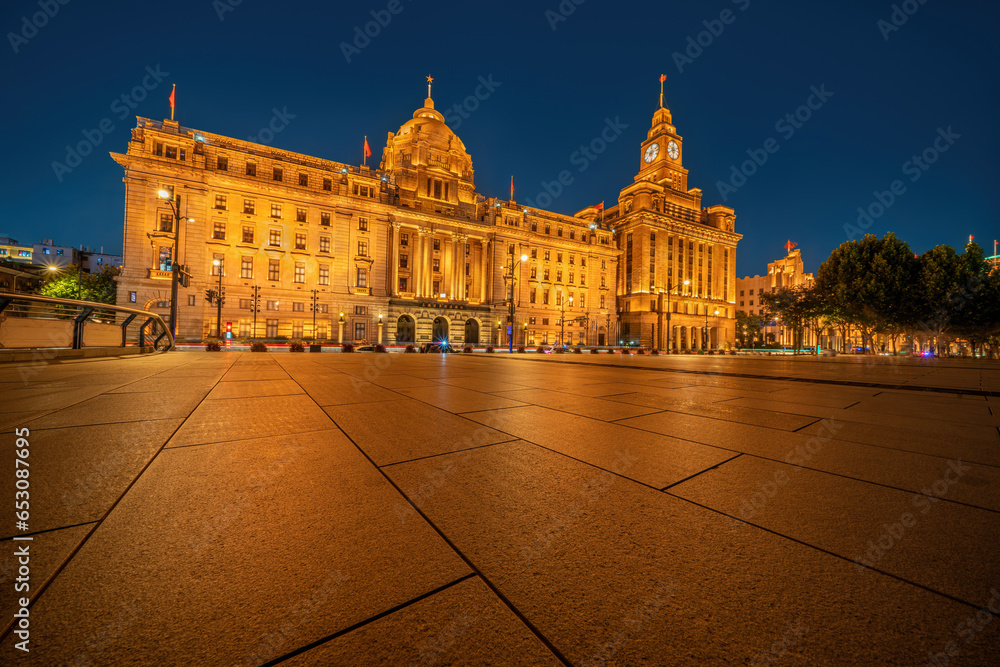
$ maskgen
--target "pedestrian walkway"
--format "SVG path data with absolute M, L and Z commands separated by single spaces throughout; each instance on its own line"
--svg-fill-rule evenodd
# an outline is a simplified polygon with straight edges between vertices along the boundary
M 1 603 L 6 626 L 0 663 L 32 665 L 350 665 L 999 664 L 1000 643 L 1000 363 L 964 361 L 755 358 L 713 356 L 324 354 L 176 352 L 118 358 L 0 366 L 0 428 L 9 460 L 0 485 L 4 498 L 15 498 L 15 429 L 27 429 L 31 514 L 23 528 L 8 523 L 0 556 Z M 21 607 L 10 593 L 22 574 L 16 553 L 26 547 L 30 557 L 27 655 L 11 620 Z

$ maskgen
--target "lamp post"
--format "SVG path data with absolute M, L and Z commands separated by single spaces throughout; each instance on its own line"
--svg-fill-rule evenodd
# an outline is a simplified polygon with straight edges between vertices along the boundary
M 177 330 L 177 303 L 180 272 L 180 266 L 178 262 L 179 246 L 179 226 L 182 219 L 193 221 L 189 218 L 180 216 L 179 210 L 180 202 L 180 195 L 173 198 L 168 190 L 160 190 L 158 194 L 160 198 L 167 201 L 174 215 L 174 246 L 172 254 L 171 271 L 172 271 L 171 282 L 170 323 L 171 332 L 176 340 Z
M 527 345 L 528 327 L 528 323 L 526 322 L 525 321 L 523 328 L 522 345 L 528 346 Z
M 339 315 L 338 330 L 338 343 L 343 344 L 343 337 L 344 323 L 345 325 L 344 318 L 344 313 L 340 311 Z
M 316 342 L 316 314 L 318 307 L 318 296 L 319 292 L 316 288 L 311 291 L 311 308 L 313 316 L 312 319 L 312 336 L 313 342 Z M 381 314 L 380 316 L 380 322 L 381 320 Z
M 667 320 L 666 324 L 667 332 L 666 342 L 667 354 L 672 353 L 672 349 L 670 339 L 672 331 L 671 319 L 672 311 L 670 299 L 674 287 L 669 279 L 668 281 L 667 298 Z M 685 285 L 690 285 L 690 280 L 684 280 L 682 284 Z
M 560 332 L 560 344 L 564 347 L 566 347 L 564 333 L 565 319 L 565 315 L 566 299 L 562 299 L 562 306 L 560 322 L 561 331 Z M 570 307 L 572 307 L 572 296 L 568 299 Z
M 260 287 L 256 285 L 252 285 L 252 297 L 250 305 L 250 309 L 253 314 L 253 327 L 251 337 L 252 341 L 256 339 L 256 323 L 257 315 L 260 310 L 260 301 L 259 297 Z
M 501 322 L 498 318 L 497 323 L 497 336 L 496 343 L 498 347 L 501 343 Z
M 217 308 L 217 332 L 216 337 L 221 339 L 221 311 L 223 299 L 222 296 L 222 279 L 223 275 L 224 259 L 213 259 L 213 265 L 217 266 L 219 280 L 218 289 L 215 297 Z
M 510 259 L 508 268 L 508 273 L 505 279 L 509 277 L 510 283 L 510 297 L 508 307 L 508 335 L 509 353 L 513 353 L 513 345 L 515 314 L 515 288 L 516 278 L 515 271 L 521 261 L 527 261 L 527 255 L 522 255 L 518 261 L 515 261 L 513 244 L 510 250 Z

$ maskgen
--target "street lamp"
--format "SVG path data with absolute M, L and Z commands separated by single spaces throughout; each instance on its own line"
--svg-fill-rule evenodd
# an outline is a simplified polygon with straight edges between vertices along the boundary
M 175 198 L 171 198 L 171 193 L 165 189 L 158 192 L 159 197 L 167 201 L 174 215 L 174 244 L 171 269 L 172 273 L 171 286 L 170 325 L 171 331 L 176 341 L 177 327 L 177 304 L 180 267 L 178 262 L 179 246 L 179 227 L 181 219 L 192 221 L 192 219 L 179 215 L 180 195 Z
M 513 354 L 513 343 L 515 315 L 515 286 L 516 278 L 515 271 L 521 261 L 527 261 L 528 257 L 526 254 L 522 254 L 519 261 L 515 261 L 514 250 L 513 244 L 511 246 L 509 267 L 500 267 L 508 269 L 508 274 L 505 279 L 509 278 L 510 282 L 510 296 L 508 312 L 508 334 L 509 352 Z
M 666 343 L 667 353 L 672 353 L 670 338 L 672 331 L 671 321 L 672 311 L 670 299 L 674 287 L 668 278 L 667 301 L 667 321 L 666 325 L 667 331 Z M 685 285 L 690 285 L 690 280 L 684 280 L 682 284 Z
M 562 308 L 560 322 L 561 329 L 560 336 L 560 342 L 563 347 L 566 347 L 564 334 L 565 318 L 565 313 L 566 301 L 564 298 L 562 301 Z M 568 299 L 570 307 L 572 307 L 573 298 L 571 297 Z
M 222 287 L 223 267 L 224 259 L 213 259 L 213 265 L 217 267 L 219 280 L 218 289 L 215 297 L 217 308 L 217 332 L 216 337 L 221 339 L 221 319 L 222 297 Z

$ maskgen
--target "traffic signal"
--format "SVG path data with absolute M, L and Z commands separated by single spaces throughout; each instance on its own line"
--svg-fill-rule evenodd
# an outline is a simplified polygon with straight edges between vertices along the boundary
M 228 323 L 227 321 L 226 329 L 228 333 L 231 333 L 233 324 L 230 320 Z

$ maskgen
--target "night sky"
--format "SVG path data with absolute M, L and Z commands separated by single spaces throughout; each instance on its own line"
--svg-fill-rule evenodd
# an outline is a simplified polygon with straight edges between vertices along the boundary
M 799 244 L 809 272 L 852 235 L 893 231 L 919 253 L 941 242 L 961 248 L 971 233 L 992 255 L 992 241 L 1000 236 L 995 183 L 1000 142 L 997 120 L 1000 7 L 995 3 L 910 0 L 895 4 L 868 0 L 815 3 L 753 0 L 643 3 L 559 0 L 494 3 L 400 0 L 350 3 L 231 0 L 162 3 L 13 0 L 3 9 L 4 148 L 0 233 L 30 244 L 51 237 L 56 243 L 121 251 L 124 189 L 121 169 L 107 153 L 125 151 L 136 115 L 168 119 L 170 84 L 177 83 L 177 120 L 184 126 L 244 139 L 258 134 L 278 111 L 290 116 L 271 146 L 359 165 L 364 134 L 374 149 L 368 164 L 377 167 L 386 138 L 422 106 L 428 73 L 435 77 L 433 98 L 471 154 L 479 193 L 506 198 L 513 174 L 519 201 L 534 200 L 563 169 L 574 179 L 548 208 L 566 215 L 603 200 L 611 206 L 639 168 L 639 148 L 658 102 L 660 73 L 668 74 L 665 97 L 683 141 L 690 186 L 703 190 L 703 206 L 725 203 L 736 210 L 738 275 L 764 273 L 768 262 L 783 256 L 786 238 Z M 602 153 L 584 161 L 573 153 L 599 136 L 609 120 L 626 126 Z M 343 54 L 374 13 L 388 23 L 362 49 Z M 67 145 L 101 142 L 73 168 L 67 167 Z M 732 170 L 751 158 L 747 151 L 767 159 L 743 183 Z M 859 206 L 878 214 L 896 181 L 894 200 L 863 229 L 857 225 Z M 475 95 L 481 78 L 492 82 L 469 107 L 464 119 L 452 107 Z M 810 101 L 814 106 L 803 123 L 782 120 Z M 138 85 L 143 101 L 123 102 Z M 911 162 L 926 151 L 933 164 Z M 719 182 L 740 186 L 720 193 Z

